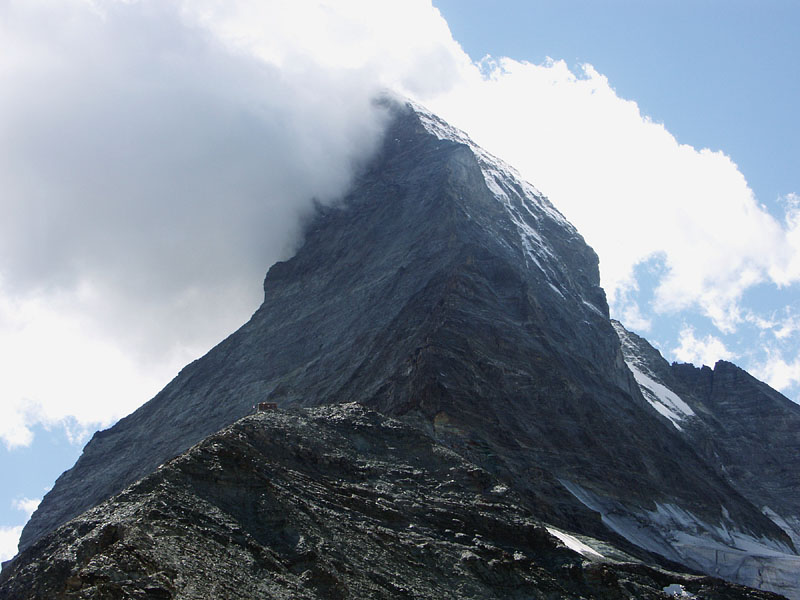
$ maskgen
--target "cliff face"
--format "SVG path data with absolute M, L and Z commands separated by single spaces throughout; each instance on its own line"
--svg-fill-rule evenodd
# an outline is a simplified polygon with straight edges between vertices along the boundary
M 682 575 L 630 562 L 630 558 L 595 540 L 577 538 L 551 528 L 549 532 L 521 506 L 519 497 L 507 486 L 411 426 L 351 403 L 327 407 L 251 415 L 210 437 L 150 475 L 31 545 L 0 578 L 0 597 L 17 599 L 88 598 L 206 599 L 297 598 L 619 598 L 664 599 L 664 588 L 712 599 L 767 599 L 775 596 L 741 588 L 714 578 Z
M 356 402 L 413 426 L 514 490 L 520 507 L 556 526 L 605 539 L 647 560 L 654 555 L 707 571 L 709 546 L 690 541 L 711 535 L 722 554 L 754 541 L 763 551 L 793 557 L 792 534 L 763 511 L 755 496 L 720 468 L 686 431 L 657 410 L 641 378 L 623 354 L 599 282 L 596 255 L 550 203 L 505 164 L 481 150 L 462 134 L 419 107 L 390 105 L 392 116 L 381 150 L 337 206 L 321 207 L 307 229 L 304 245 L 292 259 L 272 266 L 264 283 L 265 301 L 249 322 L 204 357 L 187 366 L 159 395 L 110 429 L 95 435 L 74 467 L 59 478 L 23 532 L 21 548 L 31 547 L 39 538 L 154 471 L 161 464 L 243 416 L 259 401 L 277 401 L 282 409 Z M 729 436 L 729 449 L 737 445 L 734 412 L 720 419 L 716 435 Z M 760 582 L 732 567 L 725 575 L 753 585 Z M 776 472 L 773 496 L 779 498 L 794 487 L 780 488 Z M 689 377 L 683 385 L 706 385 Z M 770 496 L 771 509 L 784 506 Z

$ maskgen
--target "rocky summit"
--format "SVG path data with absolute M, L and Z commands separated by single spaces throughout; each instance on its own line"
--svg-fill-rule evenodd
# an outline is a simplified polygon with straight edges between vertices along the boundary
M 645 341 L 610 319 L 594 252 L 549 201 L 505 163 L 485 152 L 460 132 L 418 106 L 390 100 L 382 103 L 389 122 L 381 148 L 338 204 L 319 207 L 294 258 L 271 266 L 264 283 L 265 300 L 247 324 L 183 371 L 151 401 L 90 441 L 76 465 L 60 477 L 24 529 L 19 555 L 3 572 L 1 590 L 31 598 L 60 597 L 392 597 L 647 598 L 672 593 L 706 598 L 769 597 L 698 575 L 707 574 L 799 599 L 800 407 L 727 362 L 712 369 L 669 364 Z M 275 414 L 247 416 L 260 401 L 278 404 Z

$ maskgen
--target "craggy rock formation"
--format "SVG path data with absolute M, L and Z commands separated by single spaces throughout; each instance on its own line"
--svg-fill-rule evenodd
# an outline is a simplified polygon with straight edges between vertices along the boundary
M 165 599 L 338 598 L 525 598 L 664 598 L 665 588 L 709 599 L 770 599 L 778 596 L 739 587 L 711 577 L 686 576 L 632 562 L 629 557 L 593 540 L 585 540 L 607 556 L 563 532 L 556 532 L 568 545 L 552 535 L 522 507 L 516 494 L 502 483 L 415 428 L 351 403 L 301 411 L 263 413 L 245 418 L 210 437 L 150 475 L 31 545 L 1 577 L 0 597 L 24 599 L 132 598 Z
M 522 509 L 554 526 L 602 539 L 641 559 L 667 561 L 800 597 L 797 574 L 775 565 L 798 558 L 792 532 L 782 522 L 796 517 L 798 446 L 790 430 L 780 443 L 789 479 L 774 471 L 768 486 L 746 485 L 744 475 L 731 476 L 729 468 L 750 468 L 755 477 L 769 459 L 746 465 L 736 463 L 735 450 L 741 439 L 770 432 L 737 429 L 740 403 L 708 393 L 702 376 L 681 379 L 716 420 L 706 432 L 721 439 L 706 448 L 683 422 L 683 404 L 662 399 L 642 382 L 648 377 L 621 351 L 620 333 L 610 321 L 594 252 L 549 201 L 504 163 L 422 108 L 388 101 L 385 107 L 391 117 L 381 150 L 338 205 L 321 208 L 308 225 L 304 244 L 292 259 L 274 265 L 265 278 L 265 301 L 248 323 L 205 356 L 186 367 L 161 393 L 115 426 L 94 436 L 73 468 L 60 477 L 23 532 L 20 548 L 33 550 L 48 533 L 156 470 L 161 464 L 247 414 L 258 401 L 278 402 L 282 409 L 357 402 L 386 416 L 400 418 L 511 489 Z M 777 555 L 766 579 L 747 562 L 753 555 Z M 751 383 L 740 389 L 735 381 L 726 387 L 750 398 Z

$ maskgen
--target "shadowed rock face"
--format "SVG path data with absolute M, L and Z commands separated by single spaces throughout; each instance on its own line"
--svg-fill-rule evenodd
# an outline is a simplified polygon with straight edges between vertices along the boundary
M 741 369 L 726 361 L 718 361 L 713 369 L 678 363 L 669 364 L 647 341 L 616 323 L 625 358 L 647 394 L 648 386 L 663 396 L 672 394 L 684 403 L 690 414 L 680 414 L 673 425 L 707 463 L 738 492 L 782 528 L 792 540 L 793 548 L 766 548 L 720 559 L 720 548 L 707 547 L 708 560 L 692 566 L 730 577 L 729 569 L 735 568 L 740 579 L 795 597 L 800 597 L 800 558 L 795 551 L 800 545 L 800 407 Z
M 264 281 L 265 301 L 248 323 L 202 358 L 189 365 L 155 398 L 108 430 L 95 434 L 76 465 L 56 482 L 23 532 L 22 548 L 157 469 L 159 465 L 250 412 L 253 404 L 267 399 L 287 408 L 358 402 L 385 415 L 399 417 L 512 488 L 521 507 L 553 525 L 601 538 L 645 559 L 653 553 L 702 569 L 704 548 L 685 547 L 680 536 L 721 527 L 791 553 L 791 538 L 684 434 L 655 411 L 624 359 L 599 281 L 596 255 L 550 203 L 505 164 L 484 152 L 462 134 L 418 107 L 391 105 L 392 118 L 381 150 L 337 207 L 322 207 L 308 225 L 304 245 L 291 260 L 273 265 Z
M 692 408 L 694 416 L 686 421 L 686 434 L 700 454 L 742 494 L 759 507 L 769 506 L 775 514 L 800 517 L 800 466 L 797 461 L 800 450 L 800 406 L 730 362 L 718 361 L 712 370 L 707 365 L 700 368 L 684 363 L 669 363 L 644 339 L 623 329 L 623 335 L 629 342 L 623 349 L 627 360 L 641 360 L 653 374 Z M 791 534 L 795 540 L 800 541 L 800 527 Z
M 343 598 L 663 598 L 663 588 L 679 586 L 706 599 L 768 599 L 776 596 L 739 587 L 714 578 L 682 575 L 630 562 L 626 556 L 592 540 L 584 539 L 606 554 L 602 557 L 574 538 L 557 533 L 586 556 L 574 552 L 550 534 L 521 506 L 519 497 L 505 485 L 417 429 L 352 403 L 322 408 L 249 416 L 216 434 L 117 495 L 40 539 L 22 554 L 0 577 L 0 597 L 17 599 L 138 598 L 158 599 Z

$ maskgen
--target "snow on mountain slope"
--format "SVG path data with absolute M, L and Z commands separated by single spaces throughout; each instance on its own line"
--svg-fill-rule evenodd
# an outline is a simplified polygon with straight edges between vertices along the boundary
M 748 533 L 746 524 L 731 519 L 723 504 L 721 522 L 700 518 L 690 510 L 665 503 L 656 503 L 655 509 L 627 515 L 574 485 L 568 487 L 577 498 L 603 515 L 603 521 L 615 531 L 640 545 L 705 572 L 783 594 L 792 599 L 800 598 L 800 557 L 797 553 L 800 540 L 800 520 L 796 515 L 796 482 L 798 478 L 793 466 L 798 456 L 798 412 L 795 405 L 730 363 L 719 362 L 713 369 L 677 363 L 669 364 L 647 341 L 612 321 L 620 341 L 624 360 L 649 404 L 682 433 L 685 440 L 734 488 L 784 531 L 788 537 L 782 541 L 776 538 L 768 539 Z
M 689 511 L 675 505 L 656 503 L 653 510 L 636 513 L 618 503 L 599 496 L 573 482 L 561 480 L 562 484 L 584 505 L 600 514 L 603 522 L 612 530 L 641 547 L 706 573 L 750 586 L 783 594 L 792 600 L 800 600 L 800 556 L 793 553 L 791 548 L 775 540 L 759 538 L 741 530 L 730 520 L 719 525 L 710 524 Z M 727 511 L 722 507 L 723 515 Z
M 625 361 L 631 370 L 644 396 L 655 410 L 670 420 L 678 430 L 682 430 L 680 423 L 688 417 L 695 416 L 694 411 L 673 391 L 638 369 L 635 363 Z
M 627 331 L 617 322 L 611 321 L 620 339 L 626 364 L 631 371 L 644 397 L 657 412 L 668 419 L 677 430 L 683 431 L 681 424 L 688 418 L 696 416 L 691 407 L 677 394 L 666 386 L 647 366 L 645 361 L 637 355 L 636 347 L 630 338 Z

